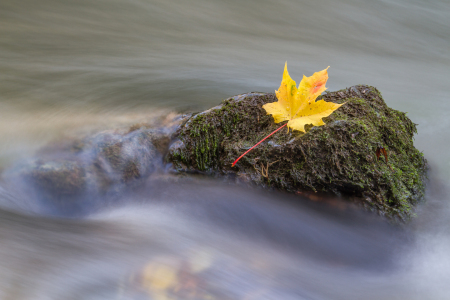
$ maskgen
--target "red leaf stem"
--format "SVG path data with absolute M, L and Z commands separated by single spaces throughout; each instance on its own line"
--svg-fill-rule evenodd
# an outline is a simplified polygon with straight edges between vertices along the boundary
M 287 125 L 287 123 L 277 129 L 260 141 L 244 153 L 237 159 L 232 163 L 232 167 L 234 167 L 237 162 L 244 156 L 254 148 L 264 141 L 265 140 L 281 129 Z

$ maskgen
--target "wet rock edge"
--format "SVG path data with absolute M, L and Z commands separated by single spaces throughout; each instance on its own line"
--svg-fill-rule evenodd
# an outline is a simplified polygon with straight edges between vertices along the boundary
M 414 208 L 424 197 L 427 163 L 422 153 L 414 147 L 413 136 L 417 132 L 416 125 L 402 112 L 389 108 L 376 88 L 364 85 L 359 85 L 338 91 L 325 93 L 319 99 L 336 103 L 347 103 L 324 120 L 327 125 L 318 127 L 308 127 L 305 134 L 283 130 L 268 139 L 240 160 L 235 167 L 231 167 L 232 162 L 244 152 L 284 123 L 275 124 L 272 117 L 266 113 L 262 107 L 265 103 L 278 101 L 273 93 L 251 93 L 239 95 L 223 100 L 221 105 L 194 115 L 178 129 L 175 139 L 170 146 L 166 161 L 172 163 L 176 173 L 199 172 L 213 176 L 220 176 L 241 182 L 247 182 L 264 188 L 281 190 L 299 194 L 308 193 L 331 194 L 348 199 L 391 220 L 404 222 L 414 216 Z M 388 164 L 382 155 L 378 161 L 376 151 L 380 145 L 388 151 Z

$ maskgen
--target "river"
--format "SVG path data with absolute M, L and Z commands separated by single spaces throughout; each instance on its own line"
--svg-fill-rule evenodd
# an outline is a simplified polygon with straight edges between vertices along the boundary
M 0 0 L 0 170 L 4 171 L 0 188 L 0 299 L 350 299 L 450 299 L 450 207 L 449 203 L 450 155 L 450 96 L 450 5 L 447 0 L 318 0 L 314 1 L 158 0 L 16 0 Z M 174 112 L 200 111 L 216 105 L 224 98 L 251 91 L 272 92 L 279 87 L 285 60 L 294 81 L 330 66 L 327 87 L 331 91 L 359 84 L 377 86 L 390 107 L 405 112 L 418 127 L 415 144 L 428 160 L 430 167 L 426 201 L 418 207 L 416 219 L 404 226 L 392 226 L 362 212 L 344 212 L 338 207 L 295 201 L 290 195 L 234 186 L 214 179 L 196 178 L 179 179 L 175 185 L 165 172 L 152 176 L 143 185 L 113 201 L 105 201 L 81 217 L 46 215 L 47 205 L 8 181 L 8 170 L 32 157 L 44 146 L 51 142 L 156 119 Z M 173 273 L 187 264 L 190 270 L 182 288 L 174 289 Z M 168 293 L 166 286 L 172 286 L 172 294 Z M 156 282 L 165 277 L 168 282 Z

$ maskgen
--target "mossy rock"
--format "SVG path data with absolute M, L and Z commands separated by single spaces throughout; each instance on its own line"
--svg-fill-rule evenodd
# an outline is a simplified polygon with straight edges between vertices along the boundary
M 426 161 L 413 144 L 413 136 L 417 126 L 403 113 L 387 107 L 377 89 L 369 86 L 357 86 L 326 94 L 320 98 L 337 103 L 347 102 L 330 116 L 324 119 L 327 125 L 318 127 L 307 126 L 307 133 L 279 131 L 241 159 L 233 168 L 231 163 L 244 152 L 283 124 L 274 124 L 273 119 L 261 106 L 277 100 L 273 93 L 252 93 L 235 96 L 225 100 L 222 104 L 209 110 L 189 116 L 175 116 L 168 122 L 157 128 L 144 124 L 139 124 L 123 131 L 107 131 L 81 140 L 62 143 L 62 147 L 47 147 L 41 151 L 38 158 L 17 168 L 12 172 L 22 178 L 25 183 L 45 198 L 64 201 L 82 199 L 90 196 L 115 194 L 128 187 L 135 186 L 157 169 L 164 170 L 163 160 L 170 162 L 176 172 L 185 174 L 193 172 L 223 177 L 260 186 L 264 188 L 281 190 L 302 195 L 309 194 L 311 198 L 330 193 L 353 201 L 392 220 L 408 220 L 414 213 L 414 206 L 423 198 L 426 173 Z M 380 145 L 388 151 L 388 162 L 376 158 L 376 150 Z
M 277 101 L 275 95 L 270 93 L 252 93 L 235 96 L 225 100 L 218 106 L 206 111 L 192 116 L 178 131 L 178 138 L 170 147 L 167 160 L 173 163 L 174 169 L 178 172 L 201 172 L 246 181 L 268 188 L 273 188 L 295 193 L 311 192 L 316 193 L 330 193 L 350 199 L 370 210 L 375 211 L 393 220 L 408 220 L 414 213 L 414 206 L 424 197 L 424 183 L 427 165 L 422 153 L 413 146 L 413 136 L 416 132 L 416 125 L 403 113 L 388 107 L 377 89 L 369 86 L 360 85 L 336 92 L 328 92 L 319 99 L 337 103 L 347 102 L 330 116 L 324 119 L 326 126 L 308 127 L 306 134 L 283 130 L 269 138 L 245 156 L 232 168 L 231 163 L 244 152 L 284 123 L 275 124 L 272 117 L 261 107 L 266 103 Z M 379 146 L 384 147 L 388 154 L 388 164 L 383 156 L 377 159 L 376 152 Z

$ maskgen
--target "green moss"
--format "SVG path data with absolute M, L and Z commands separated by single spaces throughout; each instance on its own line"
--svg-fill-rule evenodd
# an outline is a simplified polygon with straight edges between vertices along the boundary
M 317 191 L 332 192 L 338 195 L 350 195 L 364 206 L 394 219 L 407 219 L 413 215 L 413 207 L 423 197 L 426 162 L 420 152 L 414 148 L 412 139 L 417 127 L 402 113 L 387 107 L 377 89 L 367 86 L 358 86 L 327 94 L 320 98 L 337 103 L 347 103 L 329 117 L 324 119 L 326 125 L 318 127 L 307 126 L 307 134 L 282 131 L 271 137 L 241 159 L 234 169 L 230 164 L 245 151 L 283 124 L 275 124 L 271 116 L 267 115 L 262 106 L 266 103 L 277 101 L 274 94 L 255 93 L 240 95 L 224 100 L 222 105 L 192 117 L 180 131 L 179 137 L 184 146 L 171 152 L 170 160 L 175 164 L 181 163 L 188 169 L 212 172 L 219 174 L 248 174 L 255 184 L 277 188 L 292 192 L 303 191 Z M 383 159 L 377 160 L 376 150 L 378 146 L 383 146 L 389 153 L 388 164 Z M 266 169 L 269 164 L 267 176 L 260 169 Z
M 238 128 L 239 124 L 243 119 L 239 111 L 242 107 L 233 101 L 224 101 L 223 105 L 213 109 L 207 114 L 201 113 L 192 117 L 186 125 L 190 129 L 181 132 L 180 136 L 189 136 L 189 138 L 183 138 L 186 148 L 185 150 L 172 153 L 173 161 L 181 160 L 185 164 L 190 165 L 201 171 L 211 171 L 220 169 L 222 165 L 219 155 L 220 146 L 225 137 L 231 137 L 232 133 Z M 244 114 L 244 118 L 249 116 Z

